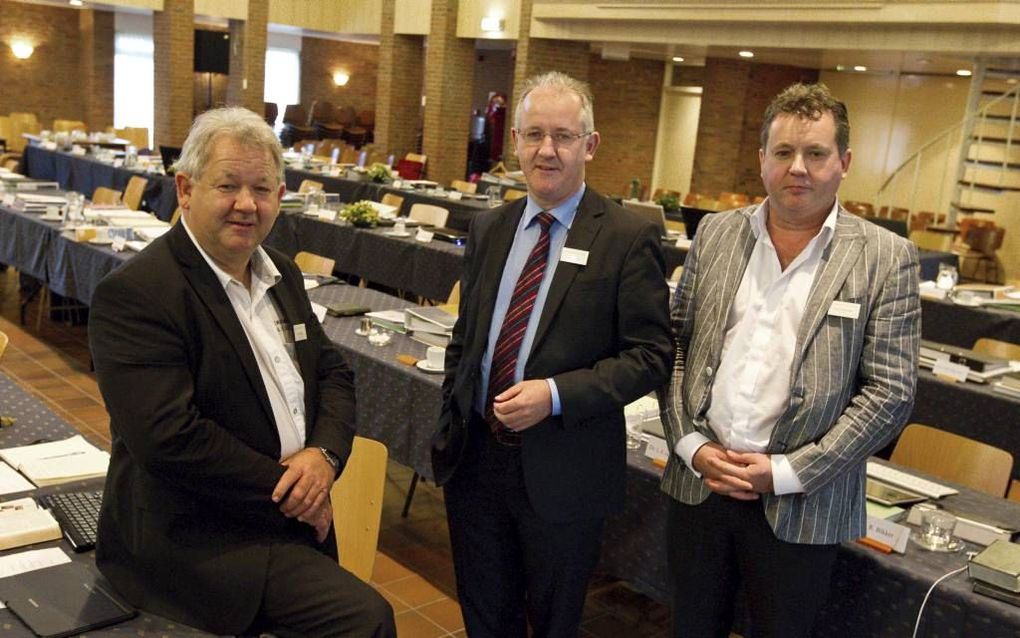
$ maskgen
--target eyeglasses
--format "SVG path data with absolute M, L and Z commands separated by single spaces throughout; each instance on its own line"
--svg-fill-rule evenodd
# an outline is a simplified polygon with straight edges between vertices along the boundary
M 549 133 L 539 129 L 531 129 L 519 133 L 526 146 L 541 146 L 547 136 L 552 140 L 553 146 L 557 148 L 568 145 L 579 139 L 584 138 L 593 132 L 584 132 L 575 134 L 565 131 L 557 131 Z

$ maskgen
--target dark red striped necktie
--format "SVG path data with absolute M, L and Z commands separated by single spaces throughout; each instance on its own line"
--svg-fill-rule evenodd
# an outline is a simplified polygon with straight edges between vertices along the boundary
M 535 218 L 541 227 L 540 236 L 527 259 L 512 294 L 493 352 L 491 363 L 486 406 L 486 420 L 495 431 L 500 425 L 493 413 L 493 399 L 514 384 L 514 373 L 516 368 L 520 349 L 543 277 L 547 265 L 550 242 L 550 229 L 555 218 L 547 212 L 541 212 Z

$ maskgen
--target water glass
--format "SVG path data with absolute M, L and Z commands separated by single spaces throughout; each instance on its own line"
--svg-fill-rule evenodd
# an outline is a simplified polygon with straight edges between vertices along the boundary
M 500 193 L 500 186 L 490 186 L 486 192 L 488 200 L 488 206 L 492 208 L 500 206 L 503 202 Z
M 632 413 L 630 414 L 625 414 L 626 426 L 626 445 L 627 449 L 636 449 L 640 447 L 642 442 L 642 424 L 644 420 L 644 413 Z
M 67 193 L 65 197 L 66 205 L 65 219 L 69 226 L 75 226 L 80 222 L 84 221 L 84 206 L 85 198 L 83 194 L 72 191 Z
M 952 290 L 956 285 L 958 281 L 958 274 L 956 266 L 950 264 L 940 263 L 939 270 L 936 281 L 936 288 L 943 290 Z
M 920 533 L 920 537 L 924 545 L 933 550 L 947 550 L 953 543 L 953 534 L 957 521 L 956 517 L 952 514 L 943 510 L 934 509 L 923 513 Z

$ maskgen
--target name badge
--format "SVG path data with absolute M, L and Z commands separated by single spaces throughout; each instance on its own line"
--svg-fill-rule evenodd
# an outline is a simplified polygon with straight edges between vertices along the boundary
M 303 323 L 301 324 L 296 324 L 293 326 L 294 338 L 295 342 L 303 341 L 307 339 L 307 332 L 306 327 Z
M 828 311 L 828 315 L 852 319 L 858 319 L 860 314 L 860 305 L 861 304 L 836 300 L 832 302 L 832 303 Z
M 561 251 L 560 261 L 573 264 L 584 266 L 587 264 L 589 253 L 589 251 L 565 247 Z
M 335 221 L 337 217 L 338 211 L 333 210 L 326 208 L 320 208 L 318 211 L 318 220 L 330 222 Z
M 426 243 L 430 242 L 434 238 L 434 233 L 428 231 L 423 228 L 419 228 L 415 237 L 415 240 L 419 242 Z

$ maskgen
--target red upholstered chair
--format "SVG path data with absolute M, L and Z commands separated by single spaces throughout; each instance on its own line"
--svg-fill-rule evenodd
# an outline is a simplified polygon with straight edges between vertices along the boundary
M 402 159 L 397 162 L 397 171 L 402 179 L 421 179 L 423 174 L 424 164 L 413 160 Z

